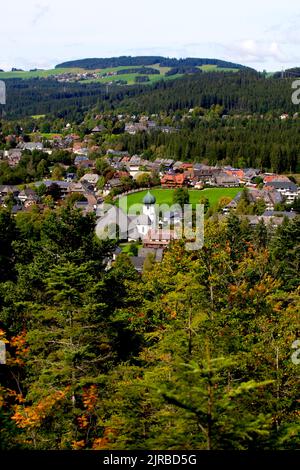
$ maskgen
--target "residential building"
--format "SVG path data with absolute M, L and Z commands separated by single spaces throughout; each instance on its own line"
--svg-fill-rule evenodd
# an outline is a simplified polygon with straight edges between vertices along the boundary
M 267 189 L 273 189 L 280 193 L 284 198 L 285 198 L 286 202 L 290 203 L 294 202 L 297 197 L 300 196 L 300 191 L 298 187 L 295 183 L 284 181 L 273 181 L 271 182 L 266 184 L 265 187 Z
M 187 183 L 186 176 L 183 174 L 176 174 L 174 175 L 170 174 L 165 174 L 162 178 L 161 180 L 161 184 L 163 188 L 180 188 L 184 187 Z
M 86 182 L 91 185 L 96 186 L 99 180 L 100 176 L 98 174 L 92 173 L 86 173 L 80 180 L 80 182 Z
M 239 187 L 240 185 L 240 181 L 239 177 L 232 175 L 224 173 L 220 175 L 215 177 L 215 185 L 219 187 L 229 188 L 230 187 Z

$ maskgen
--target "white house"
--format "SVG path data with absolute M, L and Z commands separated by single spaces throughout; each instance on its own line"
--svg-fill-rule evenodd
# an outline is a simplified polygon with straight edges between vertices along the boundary
M 285 198 L 288 203 L 290 203 L 294 202 L 296 198 L 300 195 L 300 192 L 298 187 L 295 183 L 283 181 L 274 181 L 264 185 L 268 188 L 272 187 L 273 189 L 277 191 Z

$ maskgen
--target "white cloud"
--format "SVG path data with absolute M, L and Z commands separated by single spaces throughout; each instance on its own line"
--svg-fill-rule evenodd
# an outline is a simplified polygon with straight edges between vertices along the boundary
M 232 50 L 235 50 L 237 54 L 240 54 L 241 59 L 244 58 L 248 61 L 256 62 L 260 60 L 265 62 L 269 60 L 276 60 L 281 61 L 285 60 L 285 55 L 282 50 L 280 45 L 276 41 L 270 42 L 262 41 L 258 41 L 254 39 L 248 39 L 243 41 L 239 44 L 231 46 Z
M 80 3 L 68 0 L 15 0 L 11 2 L 2 2 L 1 9 L 1 42 L 1 61 L 9 66 L 34 67 L 43 64 L 53 65 L 57 62 L 79 58 L 129 54 L 155 54 L 179 57 L 213 57 L 238 62 L 258 68 L 263 64 L 276 70 L 284 64 L 300 65 L 300 51 L 297 46 L 300 42 L 299 17 L 300 11 L 299 0 L 289 0 L 285 3 L 280 0 L 252 0 L 243 4 L 240 0 L 211 0 L 207 2 L 196 0 L 153 0 L 149 2 L 141 0 L 115 0 L 111 2 L 100 0 L 86 0 Z M 23 57 L 22 63 L 17 62 L 19 57 Z
M 47 2 L 47 4 L 37 4 L 34 6 L 34 10 L 33 17 L 31 23 L 34 27 L 35 26 L 42 20 L 42 18 L 46 16 L 50 10 L 50 6 Z

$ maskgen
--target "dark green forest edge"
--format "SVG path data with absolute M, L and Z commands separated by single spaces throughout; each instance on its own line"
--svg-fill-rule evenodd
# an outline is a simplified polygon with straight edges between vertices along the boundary
M 105 86 L 96 83 L 86 84 L 63 84 L 53 80 L 43 80 L 39 79 L 23 80 L 10 79 L 6 81 L 8 98 L 3 125 L 6 133 L 14 133 L 20 126 L 28 135 L 35 130 L 45 133 L 63 133 L 67 123 L 71 123 L 73 131 L 78 132 L 81 137 L 91 132 L 96 124 L 105 124 L 108 133 L 100 139 L 100 143 L 113 140 L 108 136 L 114 136 L 115 142 L 120 150 L 127 150 L 133 153 L 153 153 L 153 148 L 161 148 L 164 155 L 190 161 L 206 161 L 211 164 L 223 163 L 248 167 L 254 166 L 265 170 L 294 173 L 299 172 L 299 128 L 298 107 L 291 102 L 292 87 L 292 78 L 268 78 L 263 74 L 242 71 L 235 73 L 225 72 L 196 74 L 172 81 L 161 81 L 153 85 L 113 86 L 108 90 Z M 124 125 L 118 122 L 117 117 L 120 113 L 129 117 L 133 114 L 158 114 L 158 122 L 177 128 L 177 133 L 170 135 L 159 131 L 150 134 L 142 133 L 132 136 L 124 133 Z M 196 112 L 187 119 L 181 119 L 191 107 Z M 279 119 L 282 113 L 288 113 L 291 118 L 283 121 Z M 38 121 L 30 116 L 39 116 Z
M 170 81 L 161 80 L 151 85 L 118 86 L 114 85 L 108 87 L 99 83 L 61 83 L 53 79 L 44 79 L 38 78 L 23 80 L 14 78 L 6 80 L 8 98 L 6 112 L 8 118 L 45 114 L 74 117 L 80 118 L 90 106 L 98 104 L 100 110 L 126 110 L 130 112 L 140 111 L 153 113 L 165 111 L 165 112 L 198 106 L 206 108 L 215 105 L 222 105 L 227 113 L 254 113 L 297 112 L 291 100 L 291 92 L 292 78 L 268 77 L 264 74 L 253 71 L 239 71 L 237 72 L 212 72 L 193 74 Z
M 0 366 L 0 449 L 71 450 L 161 449 L 166 450 L 295 450 L 300 448 L 299 393 L 299 364 L 292 360 L 294 343 L 299 338 L 300 218 L 285 218 L 279 228 L 260 223 L 254 228 L 236 212 L 222 218 L 221 208 L 206 212 L 204 248 L 193 252 L 185 251 L 185 241 L 173 241 L 165 252 L 161 263 L 146 263 L 143 274 L 137 274 L 127 254 L 120 254 L 109 270 L 108 263 L 116 249 L 116 242 L 98 240 L 95 234 L 96 215 L 73 208 L 77 198 L 68 197 L 62 203 L 53 186 L 50 195 L 40 193 L 44 205 L 13 214 L 14 196 L 9 194 L 0 210 L 0 340 L 6 343 L 7 363 Z M 299 175 L 300 138 L 298 109 L 291 100 L 293 74 L 268 76 L 246 68 L 235 72 L 202 72 L 155 84 L 107 87 L 98 83 L 60 83 L 54 79 L 6 80 L 8 100 L 1 123 L 0 148 L 1 152 L 14 150 L 20 142 L 43 142 L 46 148 L 55 133 L 63 140 L 75 134 L 95 150 L 88 154 L 103 182 L 114 176 L 106 160 L 107 149 L 138 155 L 151 162 L 158 158 L 250 168 L 290 175 L 296 181 Z M 39 150 L 25 150 L 19 163 L 11 167 L 6 161 L 0 162 L 0 185 L 25 185 L 47 178 L 62 180 L 69 170 L 82 177 L 86 171 L 74 167 L 74 153 L 54 147 L 51 156 Z M 133 117 L 151 116 L 157 127 L 153 132 L 142 131 L 131 136 L 124 128 Z M 59 64 L 64 67 L 110 67 L 114 64 L 107 62 Z M 123 65 L 143 67 L 164 62 L 156 57 Z M 167 64 L 176 67 L 198 64 Z M 101 132 L 92 133 L 95 126 L 101 127 Z
M 1 338 L 8 341 L 8 363 L 1 370 L 1 449 L 231 449 L 246 450 L 299 448 L 299 367 L 291 361 L 292 347 L 299 329 L 299 220 L 284 224 L 271 238 L 261 225 L 254 232 L 232 215 L 225 224 L 210 219 L 206 225 L 205 248 L 189 254 L 180 242 L 172 244 L 161 263 L 139 277 L 126 255 L 120 256 L 112 269 L 106 273 L 104 261 L 113 247 L 94 238 L 94 218 L 66 208 L 40 214 L 32 213 L 14 219 L 6 212 L 0 212 L 1 260 Z
M 5 110 L 5 125 L 8 132 L 14 133 L 15 128 L 19 125 L 27 133 L 37 130 L 46 133 L 61 133 L 67 123 L 71 123 L 76 132 L 83 136 L 91 131 L 94 125 L 102 122 L 108 126 L 108 134 L 116 136 L 120 149 L 138 153 L 145 152 L 151 153 L 151 149 L 161 147 L 165 155 L 189 161 L 201 161 L 206 159 L 212 165 L 220 161 L 235 165 L 253 166 L 266 170 L 295 173 L 299 172 L 298 160 L 299 148 L 299 131 L 298 108 L 291 100 L 293 78 L 270 77 L 253 71 L 243 70 L 236 72 L 210 72 L 190 75 L 170 81 L 162 80 L 152 85 L 114 86 L 108 87 L 98 83 L 60 83 L 55 80 L 34 79 L 26 80 L 14 79 L 6 80 L 8 101 Z M 121 113 L 129 116 L 133 114 L 158 114 L 161 122 L 171 125 L 179 131 L 174 135 L 167 135 L 161 132 L 149 134 L 141 133 L 135 136 L 123 134 L 124 129 L 116 120 L 116 116 Z M 182 122 L 182 116 L 191 108 L 198 108 L 191 119 Z M 279 116 L 284 112 L 295 118 L 281 122 Z M 95 121 L 97 114 L 105 117 Z M 39 116 L 38 121 L 30 116 Z
M 161 67 L 193 67 L 207 65 L 213 65 L 222 68 L 246 69 L 249 68 L 239 64 L 217 59 L 189 58 L 184 59 L 168 58 L 160 56 L 139 56 L 135 57 L 127 56 L 120 56 L 122 57 L 83 59 L 65 62 L 56 66 L 56 68 L 72 68 L 76 67 L 86 69 L 93 69 L 91 70 L 124 66 L 150 66 L 158 63 Z

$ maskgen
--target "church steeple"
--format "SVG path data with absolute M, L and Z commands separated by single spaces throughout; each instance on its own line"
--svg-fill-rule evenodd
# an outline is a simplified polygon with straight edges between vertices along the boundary
M 144 197 L 143 202 L 143 213 L 147 216 L 148 216 L 151 221 L 152 225 L 152 228 L 155 229 L 157 224 L 156 207 L 156 200 L 155 196 L 150 193 L 150 191 L 148 191 L 147 195 Z
M 144 198 L 143 201 L 144 205 L 154 205 L 156 203 L 156 199 L 155 196 L 150 193 L 150 192 L 149 190 L 147 194 Z

